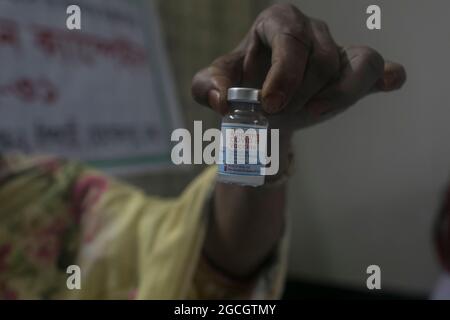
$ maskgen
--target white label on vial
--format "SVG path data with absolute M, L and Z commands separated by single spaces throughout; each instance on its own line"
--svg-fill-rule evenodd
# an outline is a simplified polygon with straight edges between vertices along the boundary
M 262 166 L 259 156 L 261 154 L 266 154 L 266 150 L 265 139 L 261 141 L 260 136 L 260 130 L 267 130 L 267 127 L 263 126 L 225 123 L 226 124 L 222 124 L 222 130 L 219 160 L 219 173 L 226 175 L 234 175 L 257 176 L 262 175 L 261 170 Z

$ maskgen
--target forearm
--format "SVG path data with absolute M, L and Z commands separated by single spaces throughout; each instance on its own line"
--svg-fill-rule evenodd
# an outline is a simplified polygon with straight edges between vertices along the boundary
M 206 256 L 214 265 L 231 275 L 238 277 L 245 277 L 254 273 L 257 269 L 271 253 L 276 246 L 282 235 L 285 222 L 286 188 L 285 184 L 269 187 L 244 187 L 231 184 L 217 183 L 214 193 L 214 210 L 208 227 L 204 250 Z M 266 180 L 275 180 L 286 171 L 289 162 L 290 136 L 282 137 L 280 148 L 280 166 L 278 176 L 267 176 Z

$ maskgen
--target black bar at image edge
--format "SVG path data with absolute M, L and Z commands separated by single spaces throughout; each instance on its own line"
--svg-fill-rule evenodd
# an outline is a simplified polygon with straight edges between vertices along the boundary
M 397 313 L 403 316 L 409 313 L 416 315 L 422 314 L 428 318 L 433 311 L 447 313 L 450 309 L 450 303 L 435 301 L 398 301 L 352 300 L 305 300 L 255 301 L 248 300 L 238 301 L 196 301 L 192 300 L 186 301 L 178 300 L 122 301 L 0 301 L 0 309 L 3 316 L 9 311 L 16 317 L 22 312 L 26 314 L 31 313 L 37 315 L 56 315 L 58 319 L 73 318 L 84 318 L 88 315 L 92 315 L 93 310 L 103 316 L 111 314 L 122 318 L 129 319 L 135 315 L 147 319 L 250 319 L 256 318 L 261 319 L 289 319 L 293 318 L 329 316 L 341 315 L 350 316 L 354 315 L 361 319 L 377 317 L 379 320 Z

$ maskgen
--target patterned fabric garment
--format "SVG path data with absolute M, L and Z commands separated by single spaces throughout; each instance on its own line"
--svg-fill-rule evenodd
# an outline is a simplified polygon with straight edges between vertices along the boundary
M 137 189 L 77 163 L 46 157 L 3 156 L 0 160 L 0 299 L 114 299 L 247 298 L 279 298 L 284 276 L 286 251 L 282 245 L 273 262 L 252 280 L 244 283 L 229 278 L 213 268 L 202 258 L 201 252 L 209 210 L 210 199 L 214 184 L 216 168 L 209 168 L 190 185 L 180 197 L 172 199 L 150 197 Z M 81 268 L 81 289 L 69 290 L 67 286 L 67 267 L 74 264 Z

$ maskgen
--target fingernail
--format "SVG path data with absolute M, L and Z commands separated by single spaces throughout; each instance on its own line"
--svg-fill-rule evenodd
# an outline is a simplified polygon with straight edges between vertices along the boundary
M 268 95 L 263 98 L 263 103 L 265 111 L 269 113 L 275 113 L 281 111 L 284 106 L 286 100 L 284 94 L 280 92 L 275 92 L 277 93 L 272 93 Z
M 208 94 L 208 103 L 211 108 L 217 111 L 219 111 L 220 103 L 220 93 L 218 90 L 212 89 L 214 90 L 210 90 Z
M 385 75 L 384 80 L 384 87 L 388 89 L 396 86 L 398 81 L 398 77 L 396 73 L 394 72 L 392 72 Z

